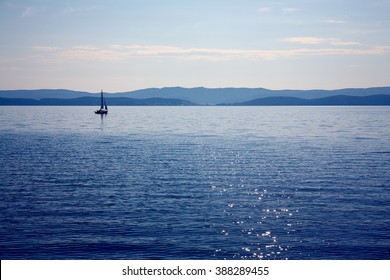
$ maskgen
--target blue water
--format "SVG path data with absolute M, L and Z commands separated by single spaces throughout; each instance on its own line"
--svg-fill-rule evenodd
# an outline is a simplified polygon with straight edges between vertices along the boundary
M 0 259 L 389 259 L 390 239 L 390 107 L 111 107 L 108 116 L 95 115 L 91 107 L 2 107 L 0 113 L 0 155 L 1 161 L 0 184 Z

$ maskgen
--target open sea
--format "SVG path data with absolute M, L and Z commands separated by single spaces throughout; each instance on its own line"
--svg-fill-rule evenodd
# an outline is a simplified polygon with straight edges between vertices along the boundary
M 218 259 L 337 259 L 390 259 L 390 107 L 111 107 L 108 116 L 94 115 L 94 107 L 3 107 L 0 112 L 0 259 Z

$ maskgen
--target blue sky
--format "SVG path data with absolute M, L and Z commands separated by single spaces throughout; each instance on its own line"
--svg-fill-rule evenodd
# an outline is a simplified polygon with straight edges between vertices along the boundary
M 263 87 L 273 89 L 330 89 L 355 87 L 390 86 L 390 1 L 386 0 L 275 0 L 271 1 L 253 0 L 167 0 L 79 1 L 20 0 L 14 1 L 0 0 L 0 89 L 19 89 L 64 88 L 97 92 L 102 88 L 110 92 L 124 91 L 152 87 L 180 86 L 187 87 Z

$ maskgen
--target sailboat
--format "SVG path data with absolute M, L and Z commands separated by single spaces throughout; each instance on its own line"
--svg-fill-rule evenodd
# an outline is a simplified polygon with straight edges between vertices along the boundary
M 101 89 L 101 104 L 100 109 L 95 111 L 96 114 L 107 114 L 108 112 L 108 110 L 106 102 L 103 96 L 103 92 Z

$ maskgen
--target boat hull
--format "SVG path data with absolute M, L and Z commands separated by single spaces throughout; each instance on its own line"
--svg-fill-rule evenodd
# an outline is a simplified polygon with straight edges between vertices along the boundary
M 102 110 L 99 110 L 95 111 L 95 114 L 107 114 L 108 112 L 108 110 L 100 109 Z

